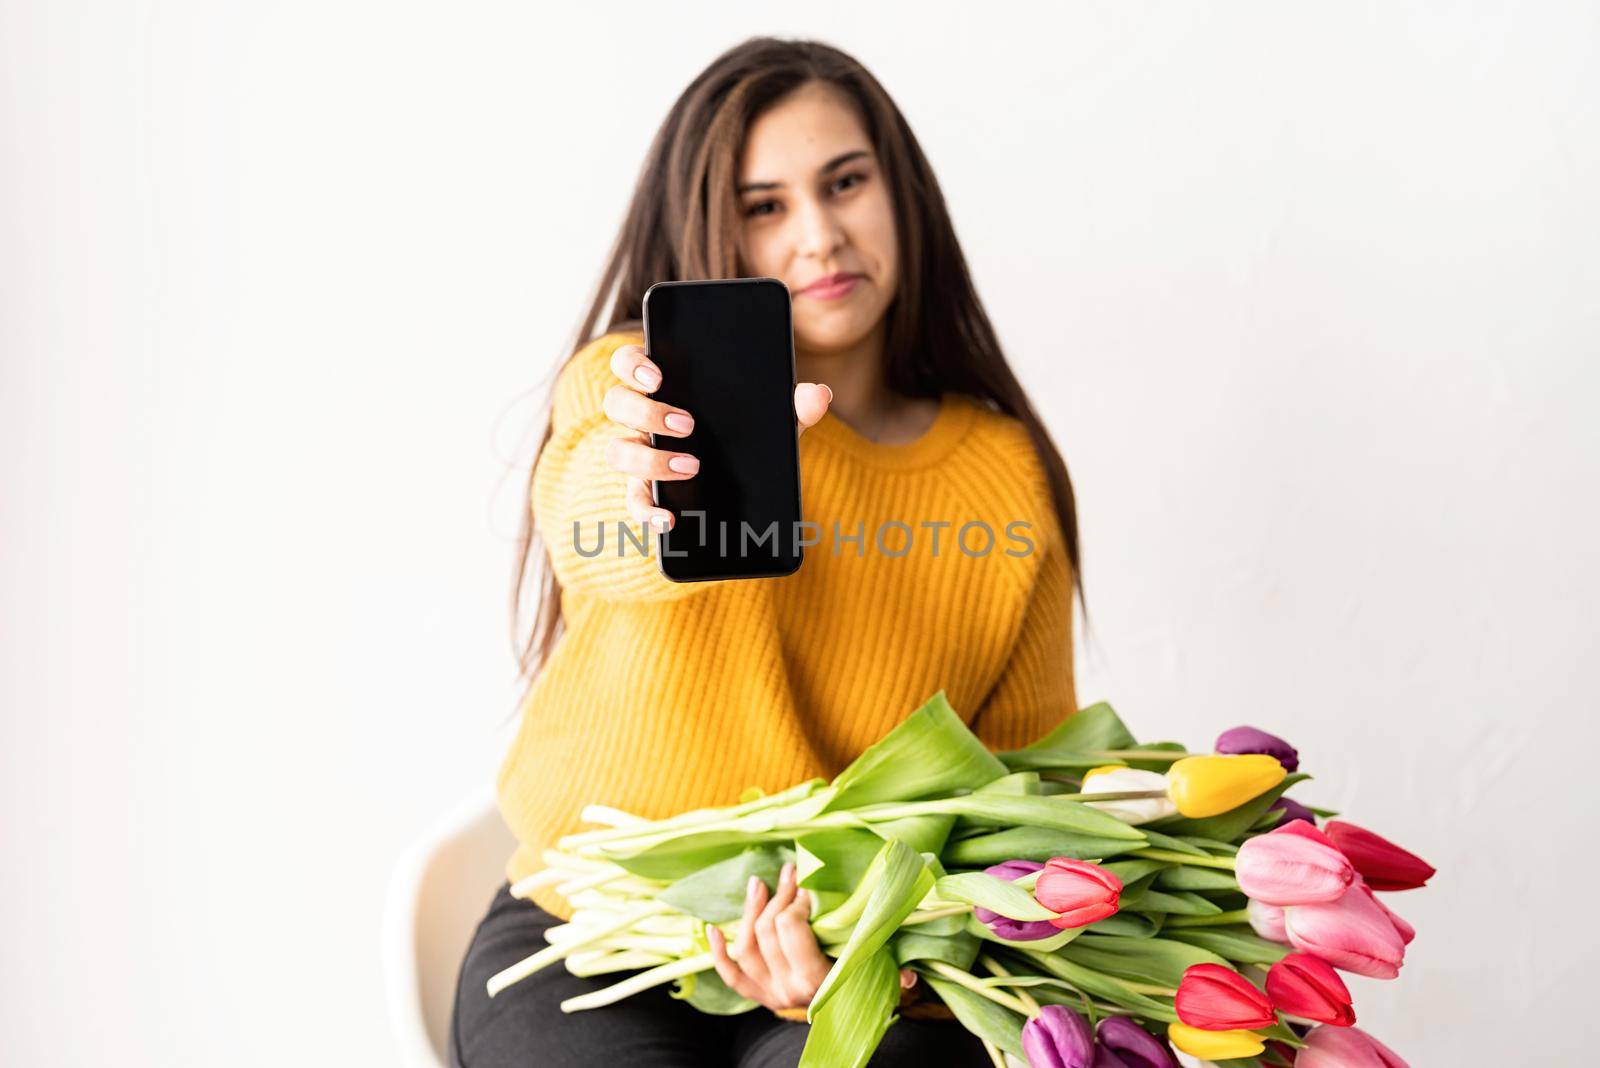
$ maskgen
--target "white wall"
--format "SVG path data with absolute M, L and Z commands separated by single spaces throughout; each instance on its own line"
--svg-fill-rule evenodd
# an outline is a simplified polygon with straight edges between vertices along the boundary
M 1302 792 L 1419 849 L 1442 869 L 1434 887 L 1395 902 L 1422 930 L 1400 983 L 1357 983 L 1361 1021 L 1419 1064 L 1579 1063 L 1584 1028 L 1553 1023 L 1586 1011 L 1594 926 L 1581 919 L 1594 864 L 1588 765 L 1595 746 L 1600 360 L 1596 7 L 1553 3 L 1142 4 L 753 6 L 577 5 L 104 3 L 0 3 L 0 415 L 4 868 L 0 891 L 0 1044 L 17 1064 L 370 1065 L 389 1058 L 377 945 L 381 896 L 395 857 L 427 822 L 494 774 L 514 693 L 504 614 L 530 402 L 592 285 L 649 137 L 677 92 L 717 51 L 751 33 L 817 34 L 857 54 L 898 98 L 938 171 L 989 311 L 1064 448 L 1080 494 L 1093 638 L 1080 652 L 1083 699 L 1110 699 L 1141 731 L 1201 743 L 1238 721 L 1270 726 L 1297 742 L 1320 781 Z

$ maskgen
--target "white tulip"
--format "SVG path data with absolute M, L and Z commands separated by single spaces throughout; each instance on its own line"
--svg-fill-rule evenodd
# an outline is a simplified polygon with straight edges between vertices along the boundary
M 1103 770 L 1097 769 L 1085 779 L 1081 792 L 1088 794 L 1151 791 L 1161 791 L 1161 796 L 1152 798 L 1084 802 L 1089 805 L 1135 826 L 1177 814 L 1177 807 L 1167 794 L 1167 778 L 1163 773 L 1126 767 L 1110 767 Z

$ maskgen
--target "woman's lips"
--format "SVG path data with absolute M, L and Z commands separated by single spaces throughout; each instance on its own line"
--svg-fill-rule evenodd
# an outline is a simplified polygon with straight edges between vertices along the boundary
M 846 274 L 841 276 L 835 276 L 835 280 L 816 283 L 801 291 L 801 295 L 824 300 L 838 299 L 850 294 L 864 276 L 853 274 Z

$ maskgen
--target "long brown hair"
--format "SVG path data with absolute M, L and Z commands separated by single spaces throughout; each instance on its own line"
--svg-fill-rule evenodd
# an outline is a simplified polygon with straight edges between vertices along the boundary
M 936 398 L 944 391 L 962 392 L 987 402 L 1026 425 L 1045 468 L 1086 624 L 1074 493 L 1065 463 L 1006 360 L 977 296 L 935 176 L 903 115 L 876 79 L 855 59 L 833 47 L 813 41 L 753 37 L 726 51 L 695 78 L 675 103 L 653 140 L 593 301 L 578 330 L 567 361 L 590 340 L 609 332 L 640 331 L 644 290 L 657 281 L 744 277 L 738 248 L 741 220 L 735 186 L 746 130 L 761 112 L 808 82 L 821 81 L 840 89 L 857 107 L 889 187 L 900 245 L 900 290 L 889 308 L 884 357 L 888 388 L 904 396 Z M 530 686 L 561 632 L 561 591 L 535 527 L 530 503 L 533 473 L 530 468 L 512 596 L 512 638 L 525 683 Z M 535 598 L 539 609 L 523 638 L 524 605 Z M 550 438 L 547 396 L 544 428 L 533 464 Z M 535 582 L 528 566 L 534 558 L 542 563 Z

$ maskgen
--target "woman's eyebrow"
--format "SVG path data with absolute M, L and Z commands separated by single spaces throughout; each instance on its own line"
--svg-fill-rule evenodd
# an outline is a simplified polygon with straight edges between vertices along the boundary
M 822 166 L 818 171 L 819 175 L 824 175 L 841 166 L 855 159 L 868 157 L 870 153 L 865 150 L 854 150 L 842 154 L 834 158 Z M 747 192 L 779 188 L 785 183 L 779 182 L 754 182 L 737 184 L 736 192 L 741 195 Z

